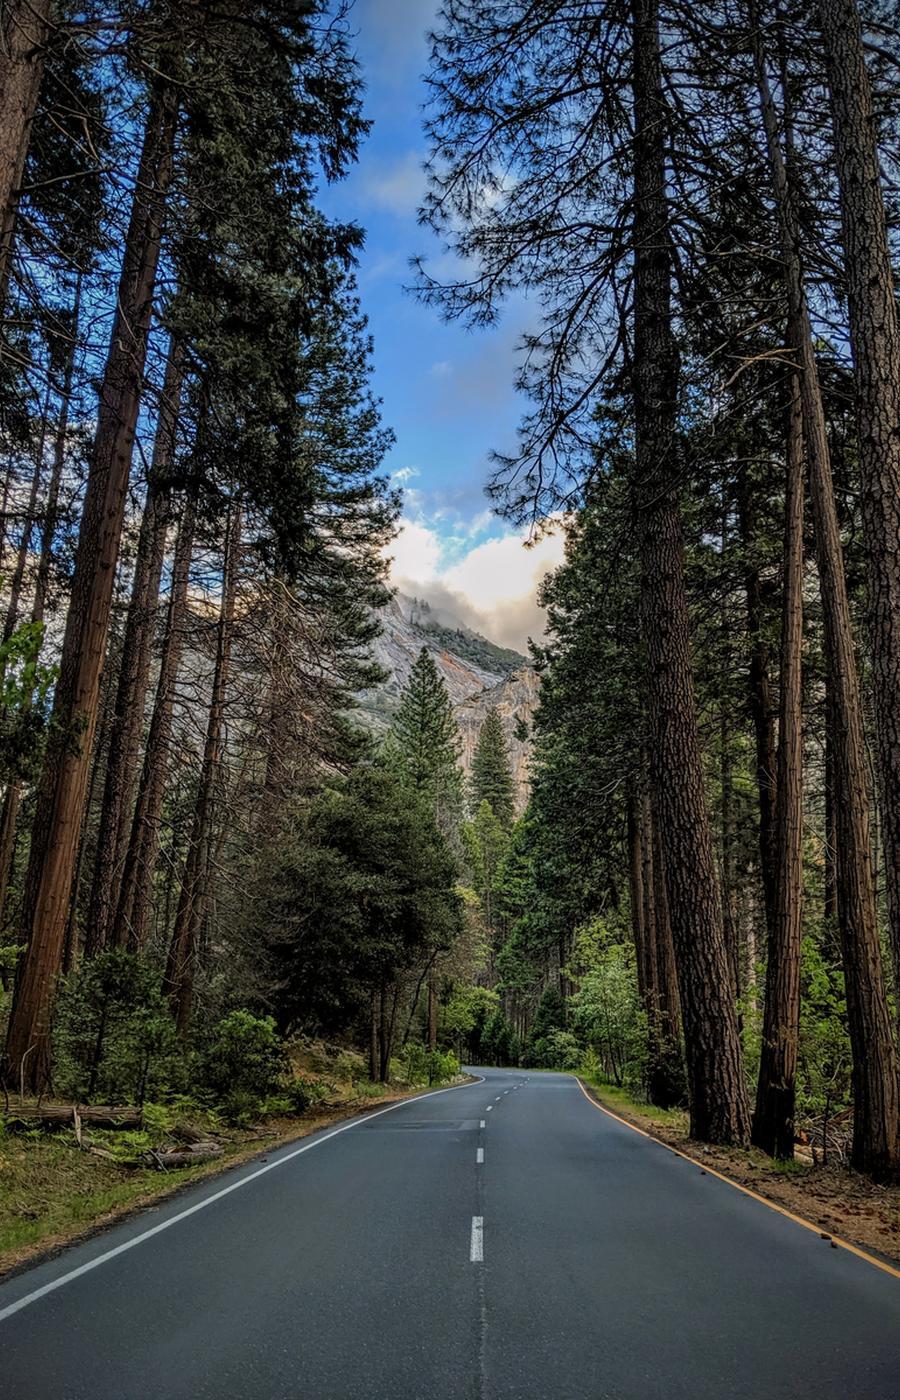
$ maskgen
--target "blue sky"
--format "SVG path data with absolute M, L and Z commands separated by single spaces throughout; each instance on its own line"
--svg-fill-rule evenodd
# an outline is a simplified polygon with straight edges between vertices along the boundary
M 489 450 L 511 447 L 522 407 L 513 385 L 516 344 L 525 322 L 523 304 L 512 305 L 498 328 L 470 333 L 457 324 L 447 324 L 403 289 L 411 280 L 409 258 L 416 253 L 439 260 L 444 252 L 436 237 L 418 224 L 416 214 L 426 183 L 421 169 L 426 153 L 421 121 L 426 91 L 422 79 L 428 56 L 426 33 L 437 13 L 437 0 L 356 0 L 351 21 L 356 33 L 355 48 L 366 82 L 365 110 L 374 125 L 356 167 L 344 182 L 322 191 L 321 201 L 328 214 L 357 220 L 367 231 L 358 271 L 360 295 L 375 342 L 374 390 L 383 400 L 384 417 L 398 438 L 386 467 L 405 489 L 404 530 L 393 548 L 395 581 L 406 589 L 431 598 L 500 642 L 524 647 L 527 635 L 541 629 L 534 596 L 539 576 L 561 556 L 561 541 L 553 537 L 526 551 L 519 535 L 490 512 L 483 491 L 490 469 Z

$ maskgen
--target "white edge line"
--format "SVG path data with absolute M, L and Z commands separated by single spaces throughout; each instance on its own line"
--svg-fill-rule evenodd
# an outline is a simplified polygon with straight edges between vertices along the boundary
M 484 1083 L 483 1077 L 462 1085 L 454 1085 L 402 1100 L 343 1125 L 271 1162 L 201 1201 L 24 1296 L 0 1311 L 0 1323 L 34 1302 L 93 1270 L 209 1206 L 267 1173 L 283 1165 L 310 1150 L 353 1128 L 371 1121 L 381 1115 L 429 1097 L 470 1087 L 475 1083 Z
M 472 1216 L 470 1248 L 470 1262 L 483 1262 L 483 1217 L 479 1216 Z

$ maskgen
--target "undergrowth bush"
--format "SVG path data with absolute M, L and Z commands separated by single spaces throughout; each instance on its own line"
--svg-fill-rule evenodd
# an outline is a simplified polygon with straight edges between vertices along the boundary
M 170 1010 L 161 990 L 158 969 L 138 955 L 116 948 L 97 955 L 63 981 L 57 1005 L 54 1027 L 54 1089 L 61 1096 L 79 1101 L 141 1104 L 148 1098 L 161 1098 L 170 1090 L 179 1087 L 186 1073 L 185 1057 L 176 1036 Z
M 283 1053 L 273 1018 L 256 1016 L 248 1010 L 232 1010 L 215 1024 L 205 1049 L 203 1069 L 203 1083 L 223 1097 L 239 1093 L 263 1097 L 276 1087 L 283 1067 Z

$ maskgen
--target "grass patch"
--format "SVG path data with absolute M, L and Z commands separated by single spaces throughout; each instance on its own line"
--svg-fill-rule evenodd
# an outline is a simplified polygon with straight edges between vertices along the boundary
M 598 1096 L 609 1108 L 669 1127 L 677 1131 L 683 1130 L 687 1132 L 689 1117 L 686 1109 L 682 1108 L 665 1109 L 634 1098 L 622 1087 L 611 1084 L 600 1077 L 589 1077 L 579 1073 L 579 1077 L 596 1090 Z
M 228 1158 L 228 1152 L 214 1164 L 199 1164 L 166 1176 L 153 1169 L 133 1169 L 81 1153 L 68 1133 L 25 1137 L 9 1133 L 0 1144 L 0 1178 L 4 1182 L 0 1209 L 0 1265 L 15 1261 L 15 1256 L 27 1247 L 79 1234 L 104 1217 L 153 1196 L 173 1185 L 196 1178 Z M 235 1144 L 230 1155 L 235 1156 L 240 1149 Z

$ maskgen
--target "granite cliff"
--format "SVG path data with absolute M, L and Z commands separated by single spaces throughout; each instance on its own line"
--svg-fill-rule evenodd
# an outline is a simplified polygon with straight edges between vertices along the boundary
M 397 593 L 382 614 L 383 632 L 374 645 L 374 656 L 389 676 L 378 688 L 360 697 L 363 715 L 375 729 L 387 729 L 415 659 L 424 645 L 429 650 L 447 685 L 461 733 L 463 767 L 468 774 L 481 725 L 490 707 L 498 710 L 508 740 L 518 794 L 517 807 L 521 812 L 527 800 L 527 769 L 531 744 L 523 735 L 523 726 L 529 730 L 537 701 L 538 679 L 525 657 L 511 649 L 500 647 L 445 613 L 436 613 L 426 602 Z

